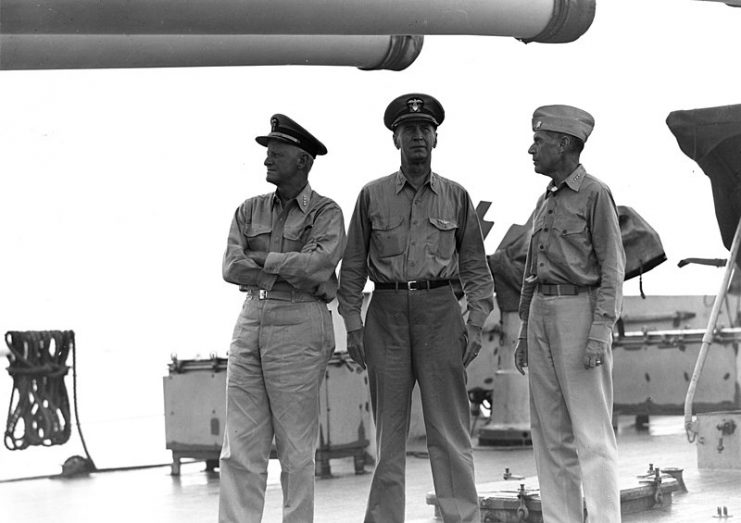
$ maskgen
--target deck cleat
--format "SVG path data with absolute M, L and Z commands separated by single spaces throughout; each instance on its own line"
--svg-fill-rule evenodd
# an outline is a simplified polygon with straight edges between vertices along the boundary
M 503 474 L 503 479 L 506 480 L 521 480 L 525 479 L 525 476 L 517 475 L 511 473 L 509 468 L 505 468 L 505 470 Z
M 733 517 L 734 516 L 728 514 L 728 510 L 726 506 L 721 507 L 719 505 L 716 509 L 718 514 L 713 516 L 713 519 L 728 519 Z
M 662 473 L 666 474 L 677 480 L 681 491 L 686 493 L 688 490 L 684 482 L 683 477 L 683 469 L 674 467 L 662 467 Z

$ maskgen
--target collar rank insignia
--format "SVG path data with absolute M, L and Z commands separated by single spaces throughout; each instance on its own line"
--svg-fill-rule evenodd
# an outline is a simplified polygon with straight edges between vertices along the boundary
M 407 105 L 410 112 L 417 113 L 415 112 L 420 112 L 424 104 L 423 100 L 416 98 L 412 98 L 407 101 Z

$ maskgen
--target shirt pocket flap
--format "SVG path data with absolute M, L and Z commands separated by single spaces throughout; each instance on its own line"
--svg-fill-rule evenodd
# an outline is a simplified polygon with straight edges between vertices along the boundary
M 373 230 L 378 231 L 388 231 L 394 229 L 398 227 L 402 224 L 403 220 L 403 216 L 397 216 L 383 217 L 375 216 L 371 218 L 371 226 Z
M 577 216 L 567 216 L 560 220 L 559 223 L 560 231 L 559 231 L 562 236 L 566 236 L 570 235 L 583 233 L 586 231 L 587 227 L 586 221 Z
M 432 225 L 436 228 L 442 231 L 449 231 L 457 229 L 457 223 L 453 221 L 440 218 L 430 217 L 429 220 Z
M 244 233 L 246 237 L 256 237 L 265 234 L 269 234 L 273 227 L 269 224 L 265 224 L 257 223 L 252 222 L 252 223 L 246 225 Z
M 307 233 L 311 229 L 311 225 L 307 227 L 302 224 L 298 226 L 290 228 L 286 227 L 283 232 L 284 238 L 291 240 L 300 240 L 306 231 Z

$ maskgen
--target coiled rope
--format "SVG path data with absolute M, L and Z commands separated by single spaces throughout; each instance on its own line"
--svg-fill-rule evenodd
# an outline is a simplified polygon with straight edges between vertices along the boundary
M 30 446 L 48 446 L 65 444 L 69 439 L 71 430 L 70 403 L 64 379 L 70 368 L 66 363 L 69 352 L 73 354 L 73 378 L 74 406 L 79 435 L 91 469 L 96 470 L 83 439 L 77 412 L 76 389 L 75 338 L 74 330 L 62 331 L 8 331 L 5 336 L 6 343 L 10 351 L 8 372 L 13 379 L 13 389 L 10 400 L 4 442 L 8 450 L 22 450 Z

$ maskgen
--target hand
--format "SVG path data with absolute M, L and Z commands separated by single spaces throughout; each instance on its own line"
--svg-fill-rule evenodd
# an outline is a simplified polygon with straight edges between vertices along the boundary
M 605 359 L 605 354 L 606 344 L 596 340 L 589 339 L 586 348 L 584 358 L 584 368 L 589 369 L 602 365 Z
M 466 327 L 466 335 L 467 345 L 463 357 L 463 361 L 464 367 L 467 367 L 478 355 L 482 345 L 482 329 L 481 327 L 468 324 Z
M 347 333 L 347 349 L 350 357 L 364 369 L 366 368 L 364 345 L 363 336 L 364 330 L 362 326 L 361 328 L 351 331 Z
M 515 367 L 522 375 L 526 375 L 525 374 L 524 368 L 528 367 L 528 346 L 526 338 L 519 338 L 516 347 L 514 355 L 514 359 Z
M 261 267 L 265 267 L 264 266 L 266 259 L 268 253 L 260 251 L 249 251 L 245 254 L 247 258 L 252 260 Z

